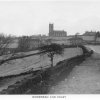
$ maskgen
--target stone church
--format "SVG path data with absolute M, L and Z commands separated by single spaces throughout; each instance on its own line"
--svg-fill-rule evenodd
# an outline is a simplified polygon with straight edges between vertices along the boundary
M 67 34 L 64 30 L 60 31 L 62 30 L 54 30 L 53 24 L 49 24 L 49 36 L 52 37 L 66 37 L 67 35 Z

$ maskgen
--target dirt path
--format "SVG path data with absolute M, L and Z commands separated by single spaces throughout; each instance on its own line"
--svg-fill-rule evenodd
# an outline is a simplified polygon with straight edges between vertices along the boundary
M 100 55 L 95 53 L 96 54 L 94 54 L 90 57 L 86 59 L 87 60 L 83 62 L 80 66 L 76 66 L 73 70 L 72 72 L 67 79 L 64 79 L 66 80 L 59 83 L 58 84 L 58 85 L 52 87 L 49 93 L 50 94 L 83 94 L 100 93 Z

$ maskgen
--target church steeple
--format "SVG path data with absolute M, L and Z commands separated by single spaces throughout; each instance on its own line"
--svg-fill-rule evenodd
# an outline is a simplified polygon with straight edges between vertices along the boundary
M 49 36 L 52 36 L 53 30 L 53 24 L 49 24 Z

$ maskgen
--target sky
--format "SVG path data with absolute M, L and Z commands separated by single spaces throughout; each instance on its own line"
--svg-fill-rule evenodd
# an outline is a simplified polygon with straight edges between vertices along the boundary
M 86 31 L 100 31 L 100 1 L 98 0 L 94 1 L 96 0 L 89 1 L 91 0 L 69 0 L 71 1 L 65 0 L 43 0 L 31 1 L 33 0 L 27 1 L 22 0 L 14 1 L 4 1 L 0 0 L 0 33 L 10 34 L 19 36 L 20 35 L 38 35 L 36 34 L 48 35 L 49 31 L 49 23 L 53 23 L 54 25 L 54 29 L 57 30 L 64 30 L 69 34 L 67 35 L 72 35 L 78 32 L 78 33 L 82 34 Z

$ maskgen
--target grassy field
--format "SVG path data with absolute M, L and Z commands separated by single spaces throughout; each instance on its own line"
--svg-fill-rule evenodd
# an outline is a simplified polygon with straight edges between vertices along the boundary
M 50 63 L 48 56 L 47 58 L 47 55 L 41 55 L 41 58 L 39 55 L 35 55 L 33 56 L 22 59 L 15 60 L 11 62 L 10 63 L 10 64 L 7 63 L 2 65 L 1 67 L 0 65 L 0 76 L 2 76 L 15 75 L 20 73 L 25 72 L 33 68 L 33 70 L 35 70 L 40 69 L 40 65 L 41 66 L 46 68 L 50 66 L 46 66 L 51 64 Z M 55 66 L 58 62 L 63 60 L 66 59 L 79 55 L 83 54 L 82 53 L 82 50 L 79 48 L 67 48 L 66 50 L 65 48 L 64 54 L 61 56 L 55 56 L 54 60 L 54 64 Z M 10 85 L 14 84 L 18 81 L 20 81 L 24 79 L 26 77 L 27 79 L 28 75 L 22 75 L 21 77 L 11 78 L 6 79 L 2 81 L 0 81 L 0 91 L 3 89 L 5 89 Z
M 41 67 L 49 67 L 50 63 L 50 61 L 48 57 L 46 56 L 48 55 L 40 55 L 42 56 L 38 55 L 33 55 L 35 56 L 27 57 L 28 58 L 14 60 L 9 63 L 6 63 L 0 66 L 0 76 L 5 76 L 9 75 L 18 74 L 22 72 L 24 72 L 33 68 L 33 70 L 36 70 L 40 68 Z M 82 50 L 79 48 L 67 48 L 62 56 L 55 56 L 54 59 L 54 65 L 56 65 L 56 63 L 62 60 L 73 57 L 77 55 L 78 55 L 82 54 Z

